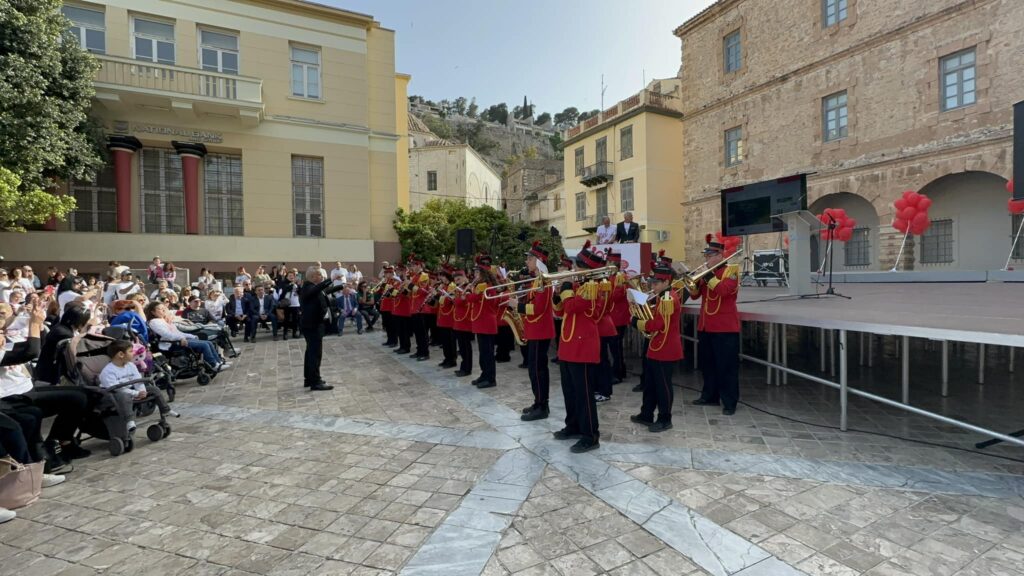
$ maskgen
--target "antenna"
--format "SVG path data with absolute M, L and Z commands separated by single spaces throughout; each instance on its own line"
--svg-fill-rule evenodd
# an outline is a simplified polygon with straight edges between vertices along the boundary
M 642 68 L 642 81 L 643 85 L 641 89 L 646 88 L 646 72 L 645 68 Z
M 601 78 L 601 110 L 603 113 L 604 107 L 604 95 L 607 88 L 607 87 L 604 82 L 604 76 L 602 73 Z

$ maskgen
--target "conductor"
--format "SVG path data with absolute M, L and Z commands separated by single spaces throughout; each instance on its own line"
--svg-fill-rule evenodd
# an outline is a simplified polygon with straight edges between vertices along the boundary
M 321 378 L 320 371 L 322 355 L 322 342 L 325 330 L 325 318 L 330 312 L 328 295 L 345 287 L 345 284 L 333 285 L 325 270 L 317 266 L 312 266 L 307 269 L 304 282 L 300 290 L 299 296 L 301 312 L 300 327 L 306 343 L 304 359 L 304 386 L 313 391 L 323 391 L 332 390 L 333 386 L 328 384 Z

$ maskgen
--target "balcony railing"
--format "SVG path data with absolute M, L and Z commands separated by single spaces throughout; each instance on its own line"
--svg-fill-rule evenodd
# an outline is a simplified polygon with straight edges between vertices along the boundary
M 227 103 L 262 106 L 262 83 L 261 79 L 164 64 L 99 54 L 98 59 L 101 65 L 95 80 L 96 84 L 113 88 L 128 89 L 134 92 L 183 97 Z
M 583 172 L 580 176 L 580 182 L 587 186 L 592 186 L 605 183 L 611 180 L 613 176 L 612 167 L 612 162 L 608 161 L 600 161 L 588 166 L 584 167 Z
M 625 113 L 641 106 L 677 113 L 682 113 L 681 101 L 673 96 L 645 90 L 621 101 L 615 105 L 567 130 L 562 134 L 564 141 L 577 137 L 582 133 L 614 119 Z

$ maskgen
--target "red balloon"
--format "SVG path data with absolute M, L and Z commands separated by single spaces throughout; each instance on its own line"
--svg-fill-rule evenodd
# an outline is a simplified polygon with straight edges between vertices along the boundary
M 907 198 L 917 193 L 913 190 L 907 190 L 903 192 L 902 196 L 903 198 Z
M 916 206 L 919 211 L 927 211 L 932 204 L 932 200 L 926 196 L 921 195 Z
M 843 228 L 838 230 L 837 231 L 837 239 L 843 242 L 847 242 L 852 239 L 853 233 L 853 228 Z
M 852 218 L 848 218 L 847 217 L 845 226 L 852 229 L 856 227 L 856 220 Z
M 897 230 L 901 232 L 906 233 L 909 227 L 909 223 L 907 220 L 896 217 L 894 220 L 892 226 Z
M 1012 179 L 1007 182 L 1006 187 L 1008 193 L 1012 195 L 1014 192 L 1014 180 Z
M 894 202 L 894 206 L 897 211 L 903 210 L 906 206 L 907 206 L 906 201 L 904 198 L 900 197 Z
M 916 207 L 912 206 L 908 206 L 898 213 L 899 217 L 905 220 L 912 220 L 918 212 Z
M 1020 214 L 1024 213 L 1024 199 L 1020 200 L 1016 200 L 1010 199 L 1008 202 L 1008 207 L 1009 211 L 1013 214 Z
M 921 226 L 927 224 L 929 221 L 928 213 L 924 212 L 918 212 L 911 221 L 912 226 Z
M 930 222 L 920 226 L 918 225 L 912 224 L 910 228 L 911 234 L 916 235 L 922 235 L 927 229 L 930 225 Z

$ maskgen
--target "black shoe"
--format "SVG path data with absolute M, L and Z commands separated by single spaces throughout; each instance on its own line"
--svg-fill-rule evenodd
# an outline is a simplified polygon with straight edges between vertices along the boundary
M 272 336 L 272 340 L 274 341 L 278 341 L 278 337 L 276 334 Z
M 307 382 L 305 384 L 304 382 L 304 387 L 307 388 L 311 387 L 311 384 Z
M 425 361 L 429 360 L 429 355 L 424 355 L 422 356 L 417 356 L 414 358 L 418 361 Z
M 410 358 L 419 358 L 420 356 L 421 355 L 416 352 L 412 352 L 408 354 Z
M 526 369 L 528 368 L 528 364 L 524 362 L 524 363 L 519 364 L 517 367 L 521 369 Z
M 510 356 L 509 358 L 496 358 L 495 361 L 497 363 L 506 363 L 511 361 L 511 360 Z
M 357 329 L 357 334 L 361 334 L 360 335 L 364 333 L 365 332 L 361 329 L 359 329 L 358 331 Z
M 617 385 L 622 383 L 623 382 L 623 378 L 617 377 L 615 377 L 612 382 L 613 385 Z
M 644 384 L 636 384 L 632 389 L 633 392 L 642 392 L 644 388 Z
M 734 415 L 736 411 L 735 408 L 724 408 L 722 412 L 723 415 L 730 416 Z
M 387 341 L 385 341 L 382 345 L 382 346 L 389 347 L 393 347 L 397 344 L 395 342 Z
M 475 386 L 481 384 L 479 383 L 483 382 L 483 377 L 479 377 L 471 381 L 471 384 Z
M 521 410 L 521 414 L 526 414 L 532 411 L 538 405 L 534 404 L 529 406 L 522 409 Z
M 559 363 L 559 359 L 556 357 L 555 357 L 551 359 L 551 363 L 553 364 L 557 364 Z
M 674 428 L 671 422 L 660 421 L 652 424 L 648 427 L 648 430 L 653 433 L 659 433 Z
M 496 387 L 496 382 L 494 381 L 485 381 L 477 385 L 477 389 L 482 389 Z
M 569 450 L 574 453 L 582 453 L 590 451 L 599 448 L 600 444 L 597 440 L 592 441 L 580 438 Z
M 649 426 L 653 425 L 654 423 L 653 419 L 643 417 L 641 414 L 640 414 L 630 416 L 630 421 L 634 423 Z
M 411 350 L 407 349 L 399 348 L 394 350 L 394 353 L 399 354 L 409 354 Z
M 54 441 L 45 441 L 44 446 L 45 456 L 44 473 L 60 474 L 64 472 L 68 472 L 72 469 L 71 465 L 61 457 L 61 448 L 58 442 Z
M 460 370 L 459 370 L 453 374 L 457 377 L 463 377 L 470 376 L 471 372 L 464 371 Z
M 572 433 L 564 428 L 553 433 L 553 437 L 558 440 L 565 440 L 578 439 L 582 438 L 582 435 L 578 433 Z
M 531 421 L 549 418 L 549 408 L 542 406 L 537 406 L 520 416 L 522 421 Z
M 283 337 L 283 341 L 287 341 L 288 339 L 288 337 L 286 333 Z
M 322 383 L 318 383 L 310 387 L 310 391 L 327 391 L 335 389 L 332 385 L 329 385 Z
M 237 332 L 231 332 L 231 334 L 230 334 L 232 338 L 236 338 L 237 336 Z
M 243 336 L 243 341 L 247 343 L 251 340 L 248 338 L 250 337 L 246 336 L 244 338 Z
M 83 448 L 73 441 L 69 443 L 61 445 L 60 458 L 66 462 L 76 459 L 88 458 L 91 454 L 91 451 Z
M 441 368 L 451 368 L 457 366 L 457 363 L 454 362 L 444 361 L 438 365 Z
M 699 398 L 691 402 L 692 405 L 699 406 L 717 406 L 720 404 L 717 401 L 713 402 L 702 399 L 704 398 Z

